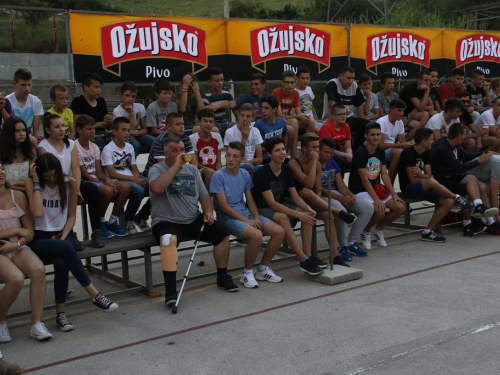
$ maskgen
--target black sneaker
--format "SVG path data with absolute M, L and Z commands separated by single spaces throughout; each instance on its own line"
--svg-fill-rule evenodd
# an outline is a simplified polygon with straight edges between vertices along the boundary
M 72 232 L 73 239 L 75 244 L 75 250 L 77 251 L 81 251 L 83 250 L 85 246 L 78 240 L 77 235 L 75 232 Z
M 91 236 L 92 244 L 94 248 L 100 248 L 105 247 L 105 241 L 104 243 L 103 233 L 101 229 L 94 229 L 92 234 Z
M 340 256 L 336 256 L 333 260 L 334 265 L 339 265 L 347 267 L 350 267 L 350 265 L 344 262 Z
M 238 291 L 238 287 L 233 281 L 231 277 L 231 276 L 226 273 L 222 276 L 218 276 L 217 279 L 217 286 L 221 288 L 226 290 L 228 292 L 236 292 Z
M 64 332 L 70 331 L 74 329 L 74 327 L 69 321 L 65 315 L 64 313 L 59 313 L 56 318 L 56 323 L 60 330 Z
M 146 220 L 139 218 L 136 216 L 133 221 L 143 232 L 146 231 L 150 231 L 151 229 Z
M 446 238 L 438 235 L 432 230 L 427 233 L 422 232 L 421 236 L 421 240 L 424 241 L 440 243 L 442 243 L 446 241 Z
M 494 215 L 498 214 L 498 208 L 494 207 L 487 207 L 483 204 L 478 204 L 474 209 L 473 214 L 472 212 L 472 217 L 477 218 L 494 216 Z
M 177 291 L 175 290 L 170 290 L 166 292 L 165 299 L 165 304 L 167 307 L 171 307 L 174 306 L 177 301 Z
M 474 223 L 469 224 L 463 228 L 463 236 L 471 237 L 477 234 L 485 232 L 487 230 L 487 226 L 482 223 L 483 222 L 479 223 L 472 222 Z
M 455 198 L 455 203 L 460 206 L 464 209 L 469 209 L 472 207 L 473 203 L 467 200 L 463 197 L 459 195 Z
M 118 308 L 119 306 L 118 304 L 111 301 L 111 300 L 101 293 L 98 293 L 98 295 L 92 301 L 93 304 L 98 307 L 107 312 L 111 311 Z
M 350 214 L 345 211 L 340 211 L 338 215 L 338 217 L 346 223 L 348 224 L 352 224 L 357 218 L 357 216 Z
M 310 255 L 309 258 L 311 260 L 319 267 L 323 269 L 327 267 L 328 265 L 328 263 L 323 261 L 312 255 Z
M 308 259 L 302 262 L 301 260 L 300 265 L 300 269 L 304 272 L 309 274 L 310 275 L 318 275 L 322 273 L 323 269 L 318 266 L 314 261 L 309 258 Z

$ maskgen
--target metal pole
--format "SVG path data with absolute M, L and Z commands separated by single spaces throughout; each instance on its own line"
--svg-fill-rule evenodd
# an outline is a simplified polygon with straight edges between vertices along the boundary
M 330 270 L 333 270 L 333 260 L 334 246 L 336 246 L 337 245 L 333 243 L 333 224 L 331 208 L 332 208 L 331 201 L 331 173 L 327 173 L 327 179 L 328 201 L 328 223 L 330 230 L 330 237 L 329 241 L 330 245 L 330 253 L 329 258 L 330 266 Z
M 70 86 L 69 90 L 72 100 L 76 95 L 76 83 L 74 77 L 74 71 L 72 51 L 71 44 L 69 24 L 69 13 L 66 11 L 62 13 L 65 22 L 66 40 L 68 57 L 69 73 Z
M 328 23 L 330 21 L 329 16 L 330 10 L 330 6 L 331 0 L 328 0 L 327 13 L 326 22 Z
M 229 2 L 228 0 L 224 0 L 223 5 L 224 14 L 224 18 L 228 19 L 230 14 L 229 13 Z
M 350 66 L 351 66 L 350 55 L 351 35 L 350 37 L 350 25 L 346 25 L 347 33 L 347 65 Z

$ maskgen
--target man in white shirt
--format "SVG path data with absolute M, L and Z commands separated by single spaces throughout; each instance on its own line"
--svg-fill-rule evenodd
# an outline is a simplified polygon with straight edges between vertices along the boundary
M 459 123 L 460 121 L 459 117 L 461 116 L 465 109 L 465 108 L 461 100 L 457 98 L 451 98 L 446 101 L 445 106 L 443 111 L 432 116 L 426 125 L 427 128 L 433 130 L 433 135 L 434 141 L 438 140 L 442 137 L 447 136 L 449 127 L 454 123 Z
M 397 172 L 399 160 L 402 150 L 412 146 L 414 142 L 406 142 L 405 135 L 404 124 L 402 120 L 406 106 L 405 102 L 400 99 L 395 99 L 390 102 L 389 114 L 377 120 L 381 128 L 381 135 L 379 145 L 385 152 L 385 159 L 386 163 L 390 162 L 388 174 L 393 185 Z

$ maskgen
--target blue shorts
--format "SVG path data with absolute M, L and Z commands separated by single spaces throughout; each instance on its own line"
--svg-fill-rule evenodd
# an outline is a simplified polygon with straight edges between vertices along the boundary
M 426 200 L 433 203 L 437 204 L 440 198 L 440 196 L 432 190 L 425 191 L 422 186 L 423 186 L 423 182 L 417 182 L 419 183 L 411 184 L 407 185 L 406 190 L 405 188 L 404 196 L 409 199 L 422 200 Z
M 230 234 L 238 238 L 242 239 L 242 233 L 244 228 L 249 225 L 245 222 L 231 217 L 227 215 L 219 215 L 222 217 L 217 217 L 218 220 L 224 224 L 225 224 Z M 255 219 L 252 213 L 246 208 L 239 213 L 251 220 Z M 269 219 L 263 216 L 259 216 L 263 227 Z
M 90 181 L 88 180 L 84 180 L 84 182 L 88 182 L 93 184 L 97 186 L 102 185 L 100 184 L 105 184 L 105 181 L 101 179 L 97 178 L 97 179 L 99 182 Z M 109 179 L 114 183 L 117 180 L 115 179 Z

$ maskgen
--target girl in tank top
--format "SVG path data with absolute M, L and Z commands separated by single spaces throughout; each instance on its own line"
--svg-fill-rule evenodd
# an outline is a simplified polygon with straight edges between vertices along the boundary
M 27 245 L 33 238 L 33 225 L 26 197 L 22 192 L 11 190 L 7 181 L 4 168 L 0 164 L 0 278 L 5 284 L 0 293 L 0 343 L 12 341 L 6 322 L 7 312 L 18 296 L 24 283 L 24 277 L 28 276 L 30 280 L 30 294 L 32 326 L 30 330 L 30 337 L 40 340 L 50 339 L 52 336 L 41 321 L 44 306 L 46 286 L 45 273 L 45 267 L 38 257 L 33 253 Z
M 68 178 L 63 174 L 61 164 L 56 156 L 50 153 L 44 153 L 38 157 L 31 169 L 31 177 L 26 183 L 26 189 L 31 213 L 34 217 L 35 231 L 32 247 L 33 251 L 45 262 L 51 262 L 54 267 L 54 286 L 57 318 L 56 323 L 62 331 L 70 331 L 75 327 L 66 319 L 65 311 L 66 293 L 69 281 L 68 270 L 72 273 L 75 278 L 86 291 L 92 299 L 93 304 L 107 312 L 118 308 L 118 304 L 114 303 L 94 287 L 76 251 L 72 233 L 76 220 L 76 209 L 78 193 L 77 184 L 74 178 Z
M 34 161 L 36 157 L 36 151 L 28 134 L 26 123 L 21 118 L 13 116 L 9 118 L 5 121 L 0 139 L 0 161 L 3 165 L 5 170 L 7 180 L 12 190 L 16 190 L 25 191 L 25 181 L 29 176 L 29 167 Z

